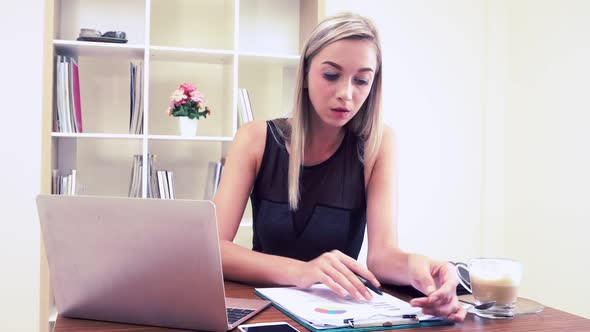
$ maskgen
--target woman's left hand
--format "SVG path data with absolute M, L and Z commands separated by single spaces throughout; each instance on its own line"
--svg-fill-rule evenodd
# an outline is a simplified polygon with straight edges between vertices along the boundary
M 456 289 L 458 281 L 454 266 L 447 262 L 436 261 L 422 255 L 410 254 L 408 259 L 409 269 L 409 277 L 412 286 L 428 296 L 412 299 L 410 305 L 417 307 L 421 307 L 423 313 L 435 316 L 443 317 L 451 321 L 458 322 L 463 321 L 466 315 L 466 310 L 459 303 L 456 293 Z

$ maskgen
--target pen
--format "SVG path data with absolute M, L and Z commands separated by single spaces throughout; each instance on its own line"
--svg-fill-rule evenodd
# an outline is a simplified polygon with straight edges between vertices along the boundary
M 388 327 L 398 325 L 417 324 L 420 322 L 416 315 L 412 314 L 410 315 L 403 315 L 394 319 L 386 320 L 359 320 L 355 321 L 354 319 L 350 319 L 344 320 L 345 324 L 352 328 L 378 327 Z
M 358 278 L 366 287 L 379 295 L 383 295 L 383 292 L 372 284 L 372 283 L 367 280 L 359 275 L 355 273 L 355 274 Z

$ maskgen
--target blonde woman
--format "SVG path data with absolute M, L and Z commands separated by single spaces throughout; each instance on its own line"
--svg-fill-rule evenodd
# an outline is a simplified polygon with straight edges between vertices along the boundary
M 352 14 L 342 14 L 324 20 L 315 28 L 303 50 L 299 68 L 295 105 L 292 117 L 270 121 L 255 121 L 240 127 L 229 152 L 220 184 L 214 200 L 217 208 L 224 274 L 226 278 L 246 282 L 309 287 L 316 283 L 323 283 L 341 296 L 349 294 L 358 299 L 370 299 L 372 295 L 356 276 L 360 275 L 377 287 L 381 282 L 412 286 L 428 296 L 412 300 L 413 305 L 422 307 L 424 313 L 445 317 L 453 321 L 463 321 L 466 312 L 458 303 L 455 291 L 457 283 L 453 268 L 448 264 L 419 255 L 406 253 L 398 248 L 395 215 L 393 184 L 395 168 L 393 132 L 382 124 L 381 109 L 381 92 L 382 70 L 380 41 L 374 24 L 364 17 Z M 253 209 L 253 251 L 243 248 L 233 243 L 249 195 Z M 367 268 L 357 262 L 366 227 L 368 234 Z

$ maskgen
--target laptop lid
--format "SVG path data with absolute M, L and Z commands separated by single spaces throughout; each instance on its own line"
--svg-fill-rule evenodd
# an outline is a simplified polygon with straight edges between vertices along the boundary
M 215 210 L 213 203 L 209 201 L 146 199 L 135 198 L 78 196 L 37 195 L 37 205 L 50 273 L 50 280 L 57 309 L 61 316 L 198 330 L 223 331 L 229 329 L 228 325 Z

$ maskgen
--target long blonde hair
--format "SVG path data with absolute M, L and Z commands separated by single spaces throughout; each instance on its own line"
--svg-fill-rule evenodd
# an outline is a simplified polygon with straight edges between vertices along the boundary
M 370 160 L 375 157 L 380 146 L 382 134 L 381 98 L 382 66 L 381 46 L 377 30 L 372 21 L 359 15 L 351 13 L 343 13 L 328 18 L 319 23 L 312 32 L 302 51 L 297 77 L 296 92 L 290 130 L 281 133 L 290 143 L 290 150 L 288 176 L 288 189 L 289 203 L 292 210 L 296 210 L 299 202 L 299 189 L 300 175 L 304 154 L 305 140 L 308 135 L 310 116 L 312 109 L 306 82 L 309 69 L 311 62 L 316 55 L 327 46 L 339 40 L 347 39 L 371 41 L 375 47 L 377 55 L 377 66 L 369 95 L 359 111 L 347 125 L 350 130 L 361 139 L 362 144 L 359 156 L 361 161 Z

